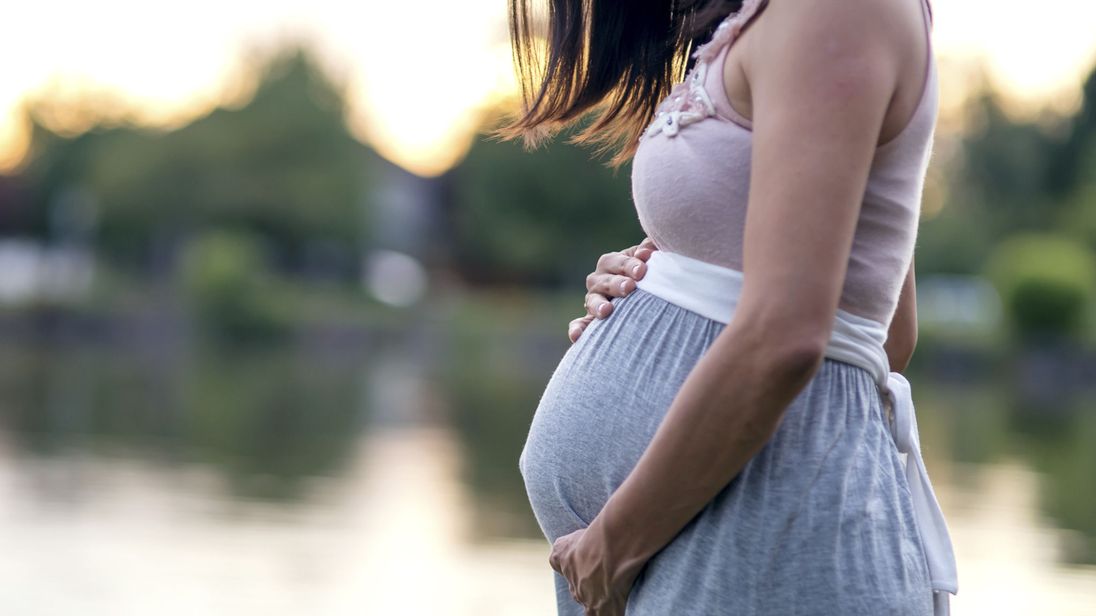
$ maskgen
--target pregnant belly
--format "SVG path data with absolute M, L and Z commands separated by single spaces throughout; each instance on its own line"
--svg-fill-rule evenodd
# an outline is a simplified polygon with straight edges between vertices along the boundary
M 614 311 L 607 319 L 593 321 L 577 342 L 570 347 L 551 376 L 538 405 L 519 462 L 531 506 L 547 537 L 551 540 L 588 524 L 638 461 L 692 367 L 724 326 L 688 311 L 640 289 L 625 297 L 613 299 Z

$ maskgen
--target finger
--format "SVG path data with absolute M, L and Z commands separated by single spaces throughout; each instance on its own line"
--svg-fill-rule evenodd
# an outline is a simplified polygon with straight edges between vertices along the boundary
M 636 288 L 635 279 L 628 276 L 609 274 L 604 274 L 595 279 L 593 283 L 588 288 L 588 293 L 595 293 L 607 297 L 624 297 Z
M 595 271 L 588 275 L 586 281 L 586 285 L 587 293 L 595 293 L 605 296 L 621 296 L 626 293 L 622 293 L 621 281 L 630 277 L 624 275 L 605 272 Z M 637 263 L 642 263 L 642 261 L 637 261 Z
M 598 269 L 588 275 L 585 282 L 588 293 L 596 293 L 603 296 L 616 296 L 621 297 L 633 291 L 635 287 L 623 279 L 628 278 L 637 279 L 645 274 L 646 265 L 644 260 L 633 258 L 628 258 L 624 263 L 608 260 L 599 262 Z
M 646 261 L 648 260 L 655 250 L 659 250 L 654 244 L 654 242 L 647 238 L 639 246 L 633 254 L 634 257 L 641 260 Z
M 554 548 L 549 556 L 549 563 L 552 569 L 563 574 L 560 568 L 560 564 L 558 552 Z
M 642 264 L 644 260 L 619 252 L 613 252 L 604 254 L 600 257 L 596 265 L 595 270 L 591 275 L 605 274 L 605 273 L 631 276 L 637 266 Z
M 568 336 L 572 343 L 576 342 L 587 326 L 595 317 L 588 315 L 574 319 L 571 321 L 568 327 Z
M 605 318 L 609 316 L 613 310 L 613 306 L 609 300 L 605 296 L 595 293 L 588 293 L 585 298 L 584 305 L 588 315 L 599 318 Z
M 627 256 L 634 256 L 636 250 L 640 248 L 640 245 L 635 245 L 618 252 Z

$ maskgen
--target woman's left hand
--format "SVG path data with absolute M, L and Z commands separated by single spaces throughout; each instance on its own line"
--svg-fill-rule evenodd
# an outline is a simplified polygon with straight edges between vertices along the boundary
M 624 616 L 629 595 L 638 573 L 623 573 L 606 559 L 603 551 L 586 534 L 588 528 L 582 528 L 557 539 L 553 544 L 549 562 L 553 569 L 562 574 L 567 580 L 572 596 L 585 607 L 586 616 Z

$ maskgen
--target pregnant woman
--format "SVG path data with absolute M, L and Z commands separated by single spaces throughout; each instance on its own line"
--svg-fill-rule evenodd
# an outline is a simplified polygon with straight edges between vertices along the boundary
M 901 375 L 916 341 L 913 257 L 924 177 L 932 149 L 938 90 L 927 0 L 754 0 L 548 1 L 546 43 L 538 39 L 530 0 L 511 0 L 511 34 L 527 105 L 505 134 L 533 142 L 591 111 L 598 113 L 576 138 L 617 149 L 616 164 L 632 159 L 633 199 L 648 240 L 642 247 L 605 255 L 587 281 L 590 317 L 575 320 L 570 346 L 541 396 L 519 463 L 532 508 L 551 546 L 559 615 L 571 616 L 944 614 L 957 587 L 951 542 L 921 459 L 908 382 Z

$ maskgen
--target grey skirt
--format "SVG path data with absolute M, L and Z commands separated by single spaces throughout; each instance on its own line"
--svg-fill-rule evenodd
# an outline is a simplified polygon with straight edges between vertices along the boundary
M 810 383 L 791 403 L 775 435 L 745 467 L 663 550 L 650 559 L 630 593 L 627 616 L 792 615 L 933 615 L 933 602 L 926 562 L 900 457 L 883 418 L 882 398 L 870 373 L 861 367 L 827 358 Z M 640 288 L 623 298 L 613 298 L 614 309 L 609 318 L 594 320 L 563 356 L 540 399 L 518 464 L 533 511 L 548 542 L 588 525 L 639 460 L 687 375 L 726 325 L 680 307 Z M 544 565 L 554 579 L 559 616 L 584 616 L 584 608 L 571 597 L 565 578 Z

